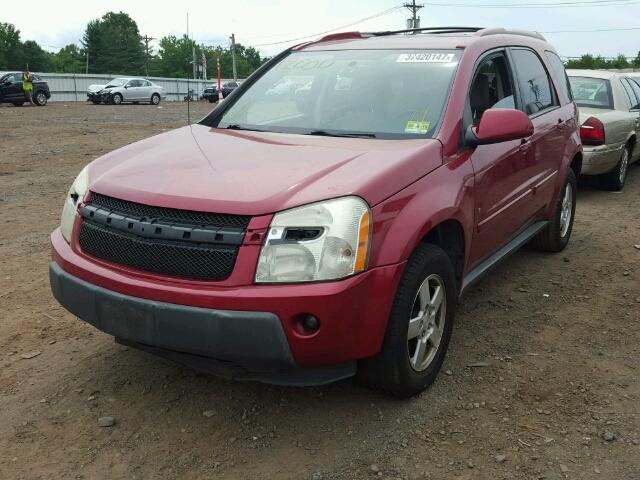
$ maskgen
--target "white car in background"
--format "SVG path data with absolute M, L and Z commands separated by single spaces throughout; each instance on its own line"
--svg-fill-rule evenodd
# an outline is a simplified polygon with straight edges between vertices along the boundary
M 146 79 L 141 78 L 121 77 L 112 80 L 99 91 L 100 99 L 101 103 L 119 105 L 123 103 L 149 103 L 153 105 L 158 105 L 162 99 L 166 99 L 166 94 L 164 88 Z

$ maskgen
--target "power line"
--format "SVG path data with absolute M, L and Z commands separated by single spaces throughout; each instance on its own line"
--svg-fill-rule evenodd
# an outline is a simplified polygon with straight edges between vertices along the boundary
M 604 29 L 582 30 L 568 30 L 546 31 L 542 31 L 538 33 L 548 34 L 565 33 L 587 33 L 602 32 L 621 31 L 625 31 L 640 30 L 640 27 L 630 27 L 628 28 L 612 28 Z
M 583 7 L 622 6 L 639 4 L 638 0 L 580 0 L 576 1 L 570 1 L 547 3 L 507 3 L 479 4 L 457 3 L 443 3 L 429 2 L 428 5 L 438 7 L 453 7 L 476 8 L 490 8 L 494 9 L 505 8 L 521 8 L 525 9 L 532 8 L 565 8 L 578 6 Z
M 353 22 L 348 24 L 337 27 L 321 32 L 316 33 L 309 35 L 292 39 L 281 41 L 262 44 L 252 45 L 255 47 L 260 47 L 271 46 L 294 42 L 316 37 L 333 32 L 356 25 L 363 22 L 371 20 L 375 18 L 389 14 L 403 7 L 403 5 L 396 5 L 396 6 L 362 19 Z

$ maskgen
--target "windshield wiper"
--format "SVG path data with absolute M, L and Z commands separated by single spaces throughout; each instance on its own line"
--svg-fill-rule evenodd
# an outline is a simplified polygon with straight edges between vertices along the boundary
M 238 124 L 231 124 L 223 128 L 225 129 L 238 130 L 252 131 L 259 132 L 269 132 L 265 130 L 264 130 L 249 128 L 244 127 Z
M 323 136 L 339 137 L 356 138 L 376 138 L 376 135 L 372 133 L 356 132 L 349 132 L 343 133 L 331 132 L 324 130 L 312 130 L 304 135 Z

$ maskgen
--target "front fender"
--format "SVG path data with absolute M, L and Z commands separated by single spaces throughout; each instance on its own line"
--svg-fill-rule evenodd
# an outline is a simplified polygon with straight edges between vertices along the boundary
M 473 233 L 474 215 L 474 199 L 473 192 L 474 176 L 468 152 L 456 159 L 443 165 L 391 197 L 372 208 L 374 223 L 370 265 L 379 266 L 397 263 L 407 260 L 425 235 L 437 225 L 447 220 L 455 220 L 462 226 L 465 242 L 465 265 L 468 265 L 469 249 Z

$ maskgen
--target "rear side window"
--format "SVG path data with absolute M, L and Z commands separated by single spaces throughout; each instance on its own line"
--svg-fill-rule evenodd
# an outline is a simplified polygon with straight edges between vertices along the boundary
M 632 86 L 630 81 L 626 78 L 622 78 L 620 81 L 626 93 L 628 101 L 628 107 L 631 109 L 637 109 L 640 102 L 640 97 L 638 97 Z
M 564 65 L 558 55 L 550 51 L 545 51 L 545 54 L 549 62 L 553 75 L 555 78 L 558 91 L 561 98 L 561 103 L 564 104 L 571 102 L 573 99 L 571 91 L 571 87 L 565 70 Z
M 639 102 L 640 104 L 640 79 L 632 78 L 628 78 L 629 83 L 631 86 L 633 91 L 634 91 Z M 640 105 L 636 105 L 634 109 L 640 109 Z
M 529 115 L 534 115 L 545 110 L 556 106 L 551 81 L 540 59 L 533 51 L 525 49 L 513 49 L 512 54 L 513 60 L 519 87 L 522 98 L 524 111 Z

